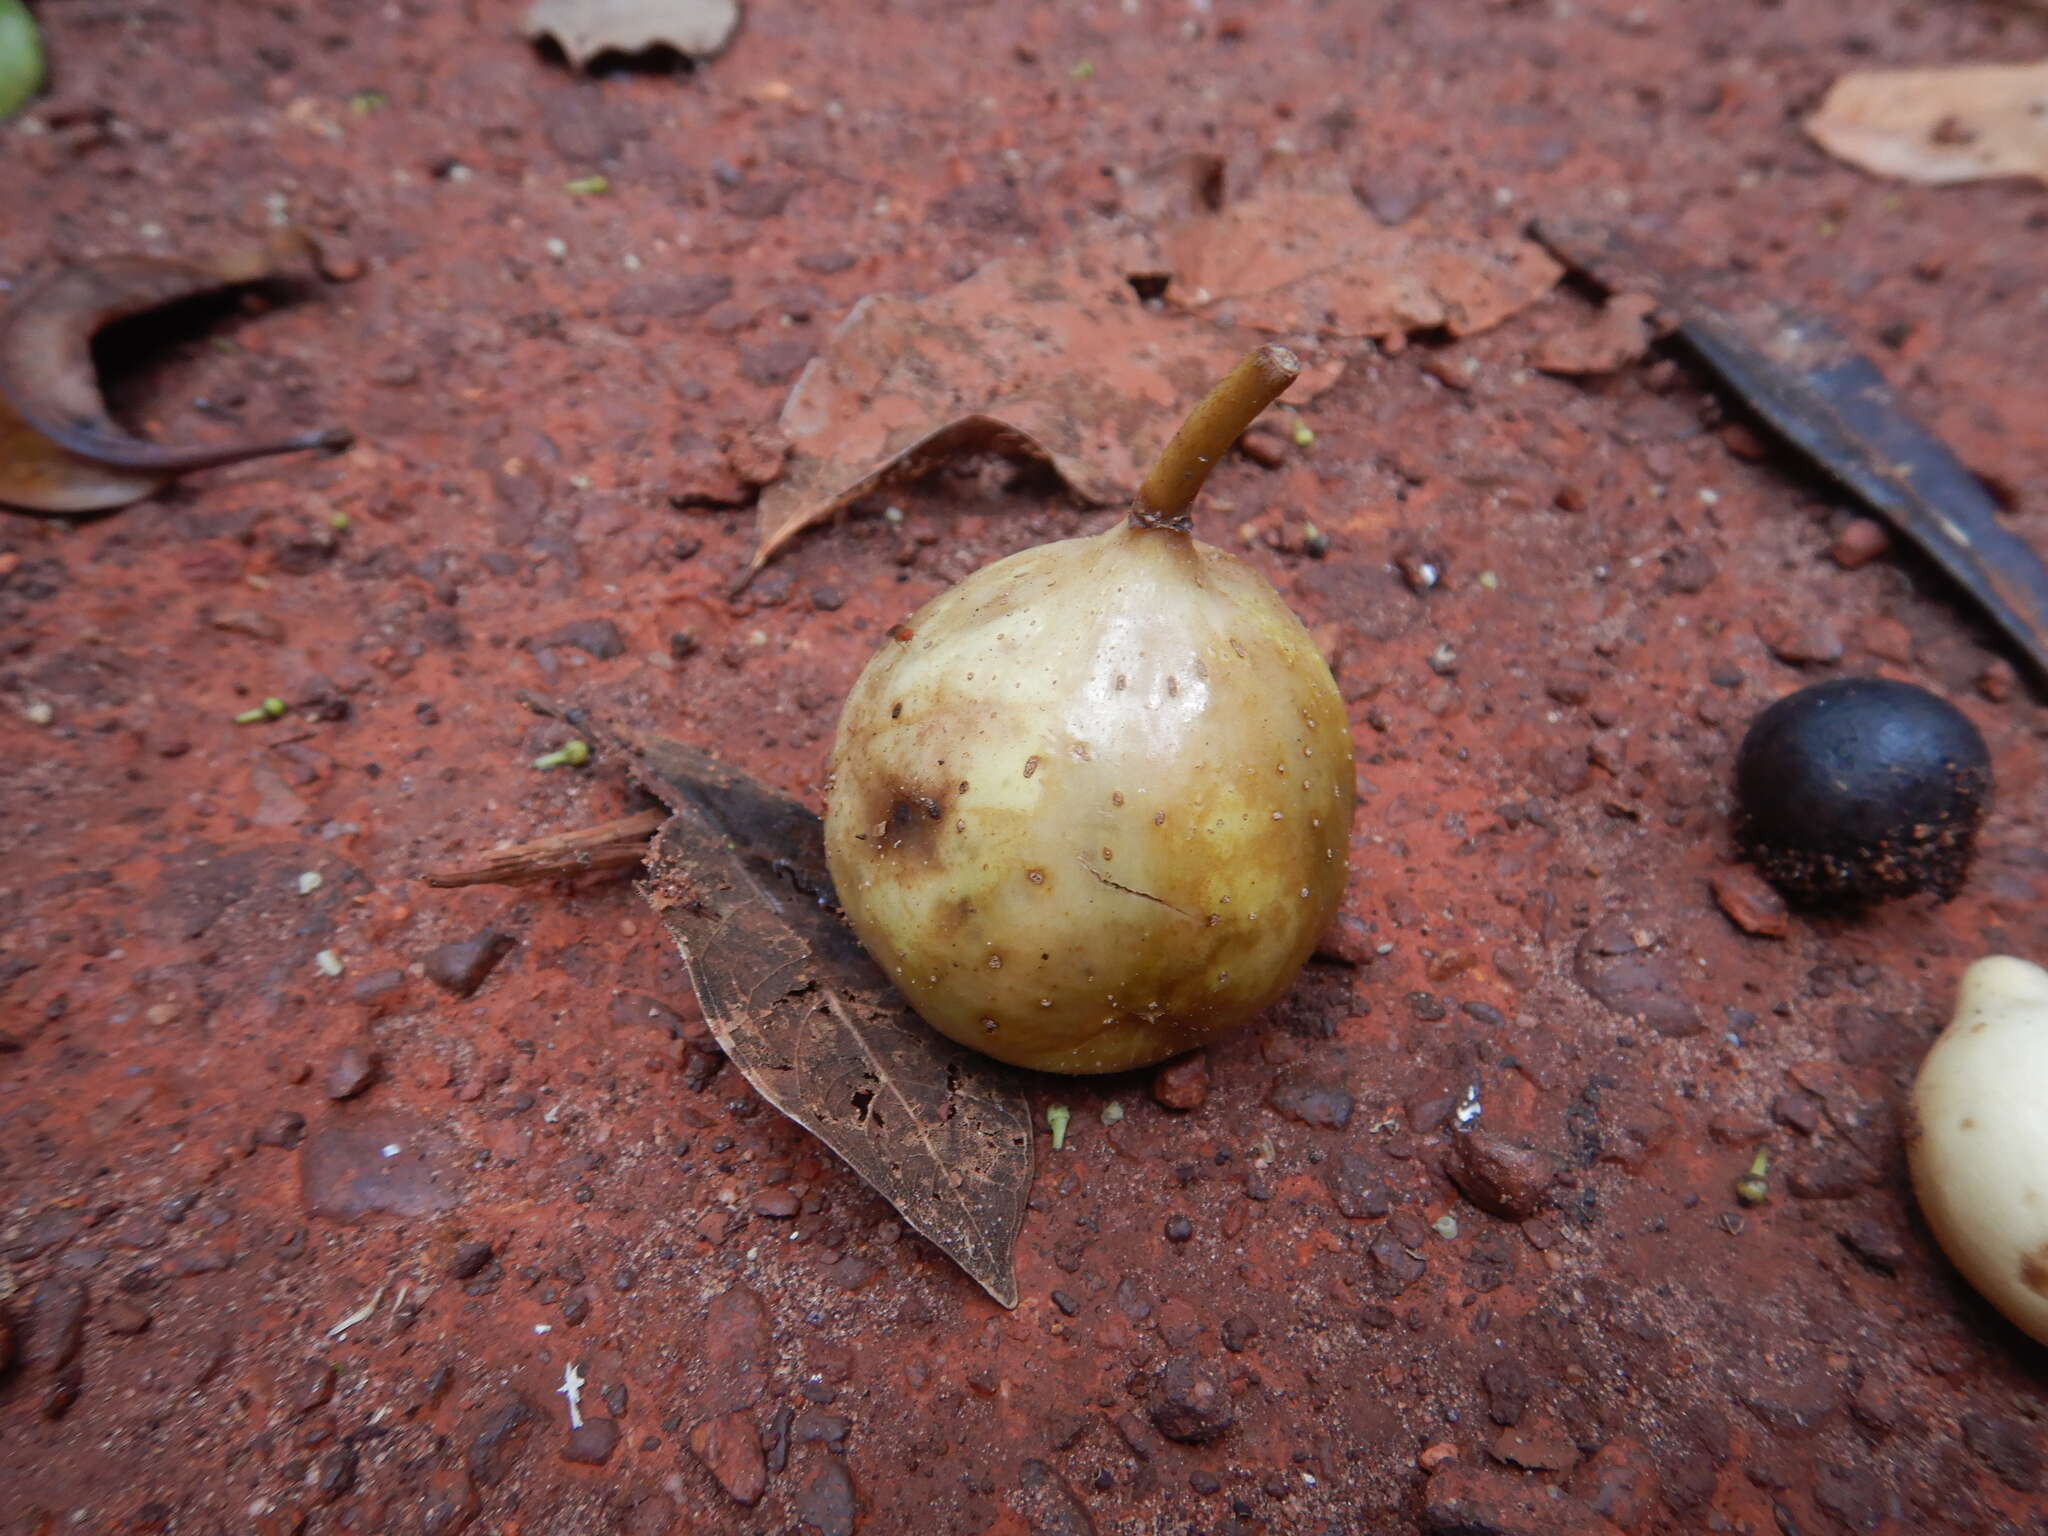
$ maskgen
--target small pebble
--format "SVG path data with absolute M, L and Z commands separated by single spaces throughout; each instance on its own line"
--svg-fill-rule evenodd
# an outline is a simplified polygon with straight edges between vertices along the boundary
M 609 1460 L 620 1438 L 620 1432 L 615 1421 L 608 1419 L 589 1419 L 580 1428 L 572 1429 L 562 1453 L 564 1460 L 581 1464 L 602 1465 Z
M 121 1336 L 130 1336 L 144 1332 L 151 1323 L 151 1315 L 145 1308 L 126 1298 L 116 1297 L 102 1304 L 97 1310 L 103 1325 L 110 1333 Z
M 1155 1378 L 1150 1414 L 1154 1427 L 1167 1438 L 1181 1443 L 1198 1444 L 1215 1440 L 1228 1431 L 1234 1421 L 1234 1409 L 1227 1386 L 1215 1369 L 1185 1354 L 1169 1360 Z
M 1197 1109 L 1207 1101 L 1211 1078 L 1207 1052 L 1195 1051 L 1166 1064 L 1156 1070 L 1151 1080 L 1150 1091 L 1155 1102 L 1168 1109 L 1186 1111 Z
M 1828 664 L 1841 660 L 1846 648 L 1840 634 L 1832 623 L 1823 618 L 1796 618 L 1789 615 L 1778 615 L 1759 621 L 1756 627 L 1759 638 L 1778 660 L 1794 665 Z
M 1846 524 L 1835 539 L 1828 552 L 1831 560 L 1843 570 L 1854 570 L 1885 554 L 1891 546 L 1891 536 L 1885 525 L 1873 519 L 1858 517 Z
M 467 997 L 474 994 L 514 943 L 510 936 L 486 928 L 469 939 L 439 946 L 428 953 L 424 960 L 424 969 L 429 979 L 457 997 Z
M 323 1080 L 323 1087 L 329 1099 L 339 1101 L 357 1096 L 370 1086 L 377 1074 L 378 1064 L 376 1056 L 367 1046 L 359 1042 L 351 1042 L 341 1049 L 330 1064 Z
M 533 642 L 536 649 L 565 647 L 580 650 L 599 660 L 615 659 L 625 653 L 626 645 L 618 626 L 610 619 L 599 618 L 576 621 L 561 626 Z
M 1743 932 L 1759 937 L 1783 938 L 1789 935 L 1791 926 L 1787 902 L 1752 866 L 1742 865 L 1716 871 L 1710 878 L 1712 894 L 1726 916 Z
M 358 280 L 366 270 L 366 261 L 358 249 L 346 237 L 330 233 L 322 233 L 311 237 L 315 264 L 322 277 L 334 283 L 348 283 Z
M 1286 438 L 1276 433 L 1260 428 L 1253 428 L 1245 433 L 1238 443 L 1239 451 L 1254 463 L 1268 469 L 1277 469 L 1285 462 L 1290 446 Z
M 1540 1209 L 1559 1172 L 1558 1161 L 1541 1151 L 1518 1144 L 1498 1134 L 1481 1129 L 1457 1137 L 1444 1165 L 1447 1174 L 1474 1205 L 1506 1220 L 1524 1221 Z

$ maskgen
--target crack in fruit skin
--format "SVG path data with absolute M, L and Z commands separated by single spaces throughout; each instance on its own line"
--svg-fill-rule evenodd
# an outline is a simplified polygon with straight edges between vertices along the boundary
M 980 571 L 927 604 L 870 662 L 847 699 L 834 747 L 826 825 L 827 858 L 853 930 L 920 1014 L 947 1036 L 1016 1064 L 1063 1072 L 1109 1072 L 1146 1064 L 1206 1042 L 1248 1020 L 1285 991 L 1333 915 L 1345 885 L 1353 797 L 1351 745 L 1342 701 L 1307 632 L 1262 576 L 1240 561 L 1173 529 L 1119 528 L 1023 551 Z

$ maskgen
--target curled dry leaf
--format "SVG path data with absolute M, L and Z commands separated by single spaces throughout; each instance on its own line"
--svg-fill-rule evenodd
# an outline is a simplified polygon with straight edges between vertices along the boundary
M 694 749 L 570 712 L 578 729 L 622 752 L 642 783 L 673 810 L 649 852 L 649 877 L 640 888 L 680 949 L 708 1024 L 729 1058 L 771 1104 L 823 1141 L 1004 1307 L 1017 1304 L 1014 1255 L 1032 1175 L 1029 1107 L 1007 1070 L 940 1037 L 915 1017 L 841 919 L 825 862 L 821 823 L 812 812 Z
M 1275 185 L 1169 230 L 1159 244 L 1169 274 L 1168 302 L 1199 311 L 1226 305 L 1234 322 L 1272 333 L 1387 338 L 1438 326 L 1459 337 L 1489 329 L 1544 295 L 1561 276 L 1561 269 L 1539 246 L 1518 236 L 1495 239 L 1421 218 L 1394 228 L 1380 223 L 1347 192 Z
M 872 295 L 856 305 L 796 382 L 779 420 L 792 452 L 785 478 L 762 495 L 759 511 L 760 540 L 749 576 L 799 532 L 888 484 L 909 479 L 951 454 L 991 449 L 1046 461 L 1084 502 L 1106 504 L 1127 499 L 1187 408 L 1242 348 L 1228 334 L 1147 311 L 1115 266 L 1082 253 L 1054 261 L 1002 259 L 988 263 L 964 282 L 924 300 Z
M 47 513 L 80 514 L 125 506 L 153 494 L 171 479 L 170 475 L 113 468 L 69 453 L 27 424 L 0 397 L 0 505 Z
M 0 318 L 0 503 L 45 512 L 80 513 L 128 505 L 180 474 L 274 454 L 347 445 L 350 434 L 330 429 L 277 438 L 209 445 L 165 446 L 135 438 L 112 421 L 102 396 L 92 357 L 92 337 L 108 324 L 205 292 L 259 280 L 272 272 L 270 256 L 252 249 L 207 265 L 147 256 L 114 257 L 66 267 L 29 286 Z
M 637 54 L 658 47 L 668 47 L 690 59 L 708 59 L 722 51 L 735 29 L 740 15 L 737 0 L 537 0 L 528 13 L 524 28 L 529 37 L 551 36 L 572 66 L 581 69 L 602 53 Z
M 2026 175 L 2048 183 L 2048 60 L 2026 65 L 1980 65 L 1854 72 L 1839 78 L 1805 126 L 1809 134 L 1831 154 L 1872 173 L 1921 183 L 1944 184 Z

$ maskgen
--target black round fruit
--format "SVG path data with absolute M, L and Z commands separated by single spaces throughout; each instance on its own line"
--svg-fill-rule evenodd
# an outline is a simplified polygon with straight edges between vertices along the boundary
M 1736 758 L 1737 841 L 1769 881 L 1797 900 L 1818 904 L 1867 904 L 1930 890 L 1945 902 L 1959 892 L 1971 861 L 1975 835 L 1989 805 L 1992 784 L 1989 755 L 1979 732 L 1956 707 L 1917 686 L 1873 677 L 1835 679 L 1802 689 L 1770 705 L 1753 723 Z

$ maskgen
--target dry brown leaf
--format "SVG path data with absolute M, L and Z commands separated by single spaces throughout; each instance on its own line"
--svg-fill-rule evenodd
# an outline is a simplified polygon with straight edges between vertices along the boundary
M 188 446 L 161 445 L 134 438 L 111 420 L 102 397 L 92 355 L 93 336 L 106 325 L 211 290 L 253 282 L 272 273 L 270 253 L 251 250 L 205 265 L 148 256 L 113 257 L 64 267 L 28 287 L 0 318 L 0 503 L 37 511 L 73 514 L 121 507 L 150 494 L 176 475 L 275 454 L 347 445 L 350 434 L 329 429 L 274 439 Z
M 1641 360 L 1658 334 L 1655 299 L 1640 293 L 1621 293 L 1610 296 L 1598 311 L 1578 324 L 1554 329 L 1539 337 L 1529 350 L 1530 365 L 1546 373 L 1572 376 L 1612 373 Z
M 1220 330 L 1149 312 L 1112 264 L 1081 255 L 1055 261 L 1004 259 L 987 264 L 966 281 L 924 300 L 872 295 L 856 305 L 794 385 L 779 422 L 792 450 L 786 477 L 762 494 L 759 511 L 760 541 L 749 575 L 801 531 L 884 485 L 912 477 L 945 456 L 991 448 L 1048 462 L 1083 501 L 1105 505 L 1128 498 L 1190 404 L 1236 359 L 1242 344 Z
M 1211 310 L 1227 304 L 1233 321 L 1271 333 L 1352 337 L 1390 337 L 1439 326 L 1458 337 L 1489 329 L 1547 293 L 1562 270 L 1537 244 L 1518 237 L 1492 239 L 1419 218 L 1395 228 L 1381 224 L 1347 192 L 1274 185 L 1166 232 L 1160 245 L 1171 276 L 1168 301 L 1190 309 Z
M 819 1138 L 1006 1308 L 1017 1304 L 1014 1258 L 1033 1171 L 1029 1106 L 1010 1071 L 939 1036 L 911 1012 L 840 918 L 825 862 L 821 823 L 812 812 L 693 749 L 570 712 L 580 729 L 623 752 L 638 779 L 674 811 L 655 838 L 642 891 L 681 951 L 708 1024 L 729 1058 L 768 1102 Z
M 1969 65 L 1927 69 L 1860 71 L 1840 77 L 1804 126 L 1828 153 L 1875 174 L 1931 185 L 2026 175 L 2048 183 L 2048 61 L 2024 65 Z
M 0 397 L 0 506 L 57 514 L 82 514 L 127 506 L 152 494 L 172 479 L 168 474 L 127 471 L 105 466 L 65 451 L 29 425 Z
M 691 59 L 709 59 L 722 51 L 736 28 L 740 12 L 737 0 L 536 0 L 526 17 L 525 30 L 529 37 L 552 36 L 573 68 L 583 68 L 595 57 L 609 52 L 631 55 L 666 46 Z

